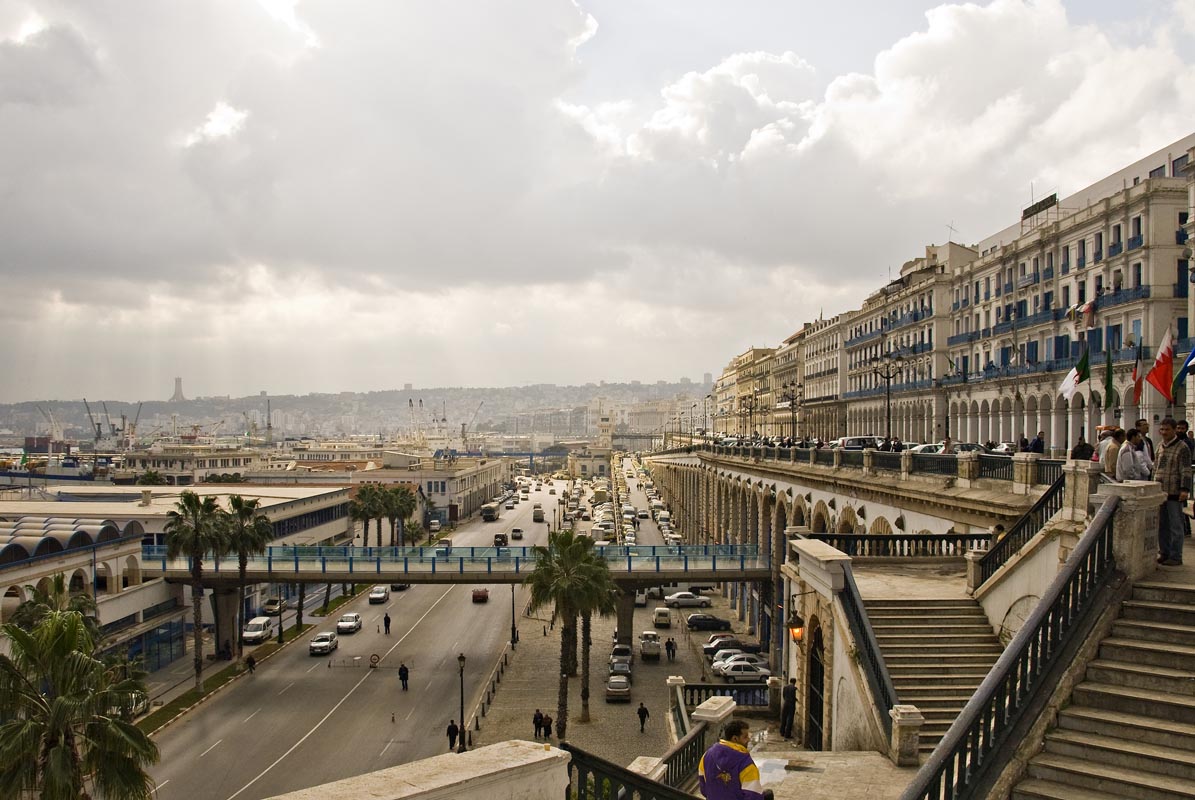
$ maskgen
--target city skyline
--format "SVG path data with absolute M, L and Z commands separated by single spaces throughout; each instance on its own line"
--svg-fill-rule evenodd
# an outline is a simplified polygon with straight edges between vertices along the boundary
M 1071 192 L 1190 132 L 1179 89 L 1194 77 L 1195 2 L 1093 3 L 1005 0 L 979 5 L 908 2 L 812 9 L 757 2 L 730 11 L 711 1 L 628 9 L 612 2 L 542 2 L 523 17 L 465 4 L 357 6 L 351 15 L 321 3 L 266 0 L 177 10 L 137 3 L 106 10 L 21 2 L 0 5 L 0 108 L 10 144 L 0 161 L 9 199 L 3 226 L 8 346 L 0 350 L 0 403 L 39 398 L 155 398 L 180 374 L 195 394 L 231 396 L 385 390 L 403 386 L 514 386 L 624 381 L 665 371 L 694 377 L 719 368 L 746 346 L 772 346 L 808 320 L 854 307 L 929 243 L 974 243 L 1014 222 L 1033 198 Z

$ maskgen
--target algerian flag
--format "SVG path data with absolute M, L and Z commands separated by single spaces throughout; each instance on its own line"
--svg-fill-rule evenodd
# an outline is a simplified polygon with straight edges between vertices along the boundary
M 1105 383 L 1104 390 L 1105 398 L 1104 409 L 1107 410 L 1113 408 L 1113 398 L 1114 392 L 1112 351 L 1111 347 L 1106 347 Z
M 1059 391 L 1069 401 L 1082 384 L 1090 379 L 1090 372 L 1087 349 L 1085 348 L 1080 360 L 1064 379 Z

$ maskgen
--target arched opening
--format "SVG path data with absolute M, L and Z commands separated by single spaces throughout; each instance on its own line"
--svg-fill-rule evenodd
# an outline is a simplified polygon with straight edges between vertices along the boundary
M 138 556 L 130 556 L 124 560 L 124 566 L 122 578 L 122 584 L 124 588 L 140 585 L 142 582 L 141 570 Z
M 805 745 L 810 751 L 822 751 L 824 738 L 823 722 L 826 691 L 825 686 L 825 659 L 822 627 L 818 624 L 813 630 L 808 657 L 808 677 L 805 729 Z

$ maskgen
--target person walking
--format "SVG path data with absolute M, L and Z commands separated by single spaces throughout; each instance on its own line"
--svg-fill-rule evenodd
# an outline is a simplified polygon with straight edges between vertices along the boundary
M 1045 435 L 1044 431 L 1039 431 L 1033 440 L 1029 443 L 1028 450 L 1030 452 L 1040 454 L 1044 454 L 1045 442 Z
M 453 719 L 451 720 L 447 727 L 447 733 L 449 744 L 449 750 L 451 751 L 455 750 L 459 731 L 458 727 Z
M 645 705 L 641 702 L 638 708 L 637 713 L 640 723 L 640 729 L 641 733 L 645 733 L 645 725 L 650 715 L 648 710 Z
M 791 739 L 794 722 L 796 703 L 796 678 L 790 678 L 789 683 L 783 687 L 782 694 L 780 732 L 785 739 Z
M 248 655 L 245 660 L 245 665 L 247 669 L 250 674 L 254 674 L 255 671 L 256 661 L 253 655 Z
M 542 725 L 543 737 L 546 739 L 550 739 L 552 735 L 552 728 L 553 720 L 551 716 L 547 714 L 543 715 Z
M 390 615 L 386 612 L 383 619 L 384 631 L 386 635 L 390 635 L 391 619 Z
M 544 716 L 538 707 L 533 715 L 534 735 L 537 740 L 540 738 Z
M 668 646 L 668 653 L 670 661 L 675 661 L 677 649 L 677 645 L 674 639 L 670 637 L 667 644 Z
M 1184 507 L 1189 497 L 1188 489 L 1192 476 L 1191 454 L 1182 440 L 1178 438 L 1174 419 L 1168 416 L 1159 423 L 1159 432 L 1162 442 L 1158 447 L 1152 480 L 1158 481 L 1167 497 L 1159 512 L 1159 563 L 1165 566 L 1178 566 L 1182 564 L 1183 539 L 1186 531 Z
M 759 770 L 747 749 L 750 739 L 749 724 L 742 720 L 732 720 L 724 726 L 722 738 L 704 753 L 699 764 L 699 787 L 703 796 L 710 800 L 771 800 L 773 792 L 762 788 Z
M 402 686 L 402 691 L 408 691 L 409 670 L 405 663 L 400 662 L 400 666 L 398 671 L 398 675 Z

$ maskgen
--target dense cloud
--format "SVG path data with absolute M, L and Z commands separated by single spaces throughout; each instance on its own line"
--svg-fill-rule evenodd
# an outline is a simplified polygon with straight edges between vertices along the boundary
M 1157 33 L 1130 41 L 1092 23 L 1075 24 L 1058 0 L 1009 0 L 934 8 L 918 30 L 895 34 L 867 72 L 830 76 L 797 51 L 717 53 L 702 70 L 679 74 L 651 93 L 636 85 L 615 96 L 578 97 L 587 72 L 586 45 L 608 35 L 582 2 L 543 0 L 526 4 L 391 2 L 356 3 L 223 0 L 197 4 L 0 2 L 0 189 L 5 199 L 0 230 L 8 346 L 0 352 L 1 400 L 96 395 L 130 398 L 167 394 L 176 373 L 197 393 L 295 392 L 392 387 L 700 377 L 748 346 L 774 344 L 808 319 L 852 307 L 893 269 L 954 227 L 973 242 L 1012 221 L 1030 189 L 1071 191 L 1190 131 L 1179 88 L 1193 83 L 1193 66 L 1172 40 L 1195 22 L 1192 2 L 1177 2 Z

